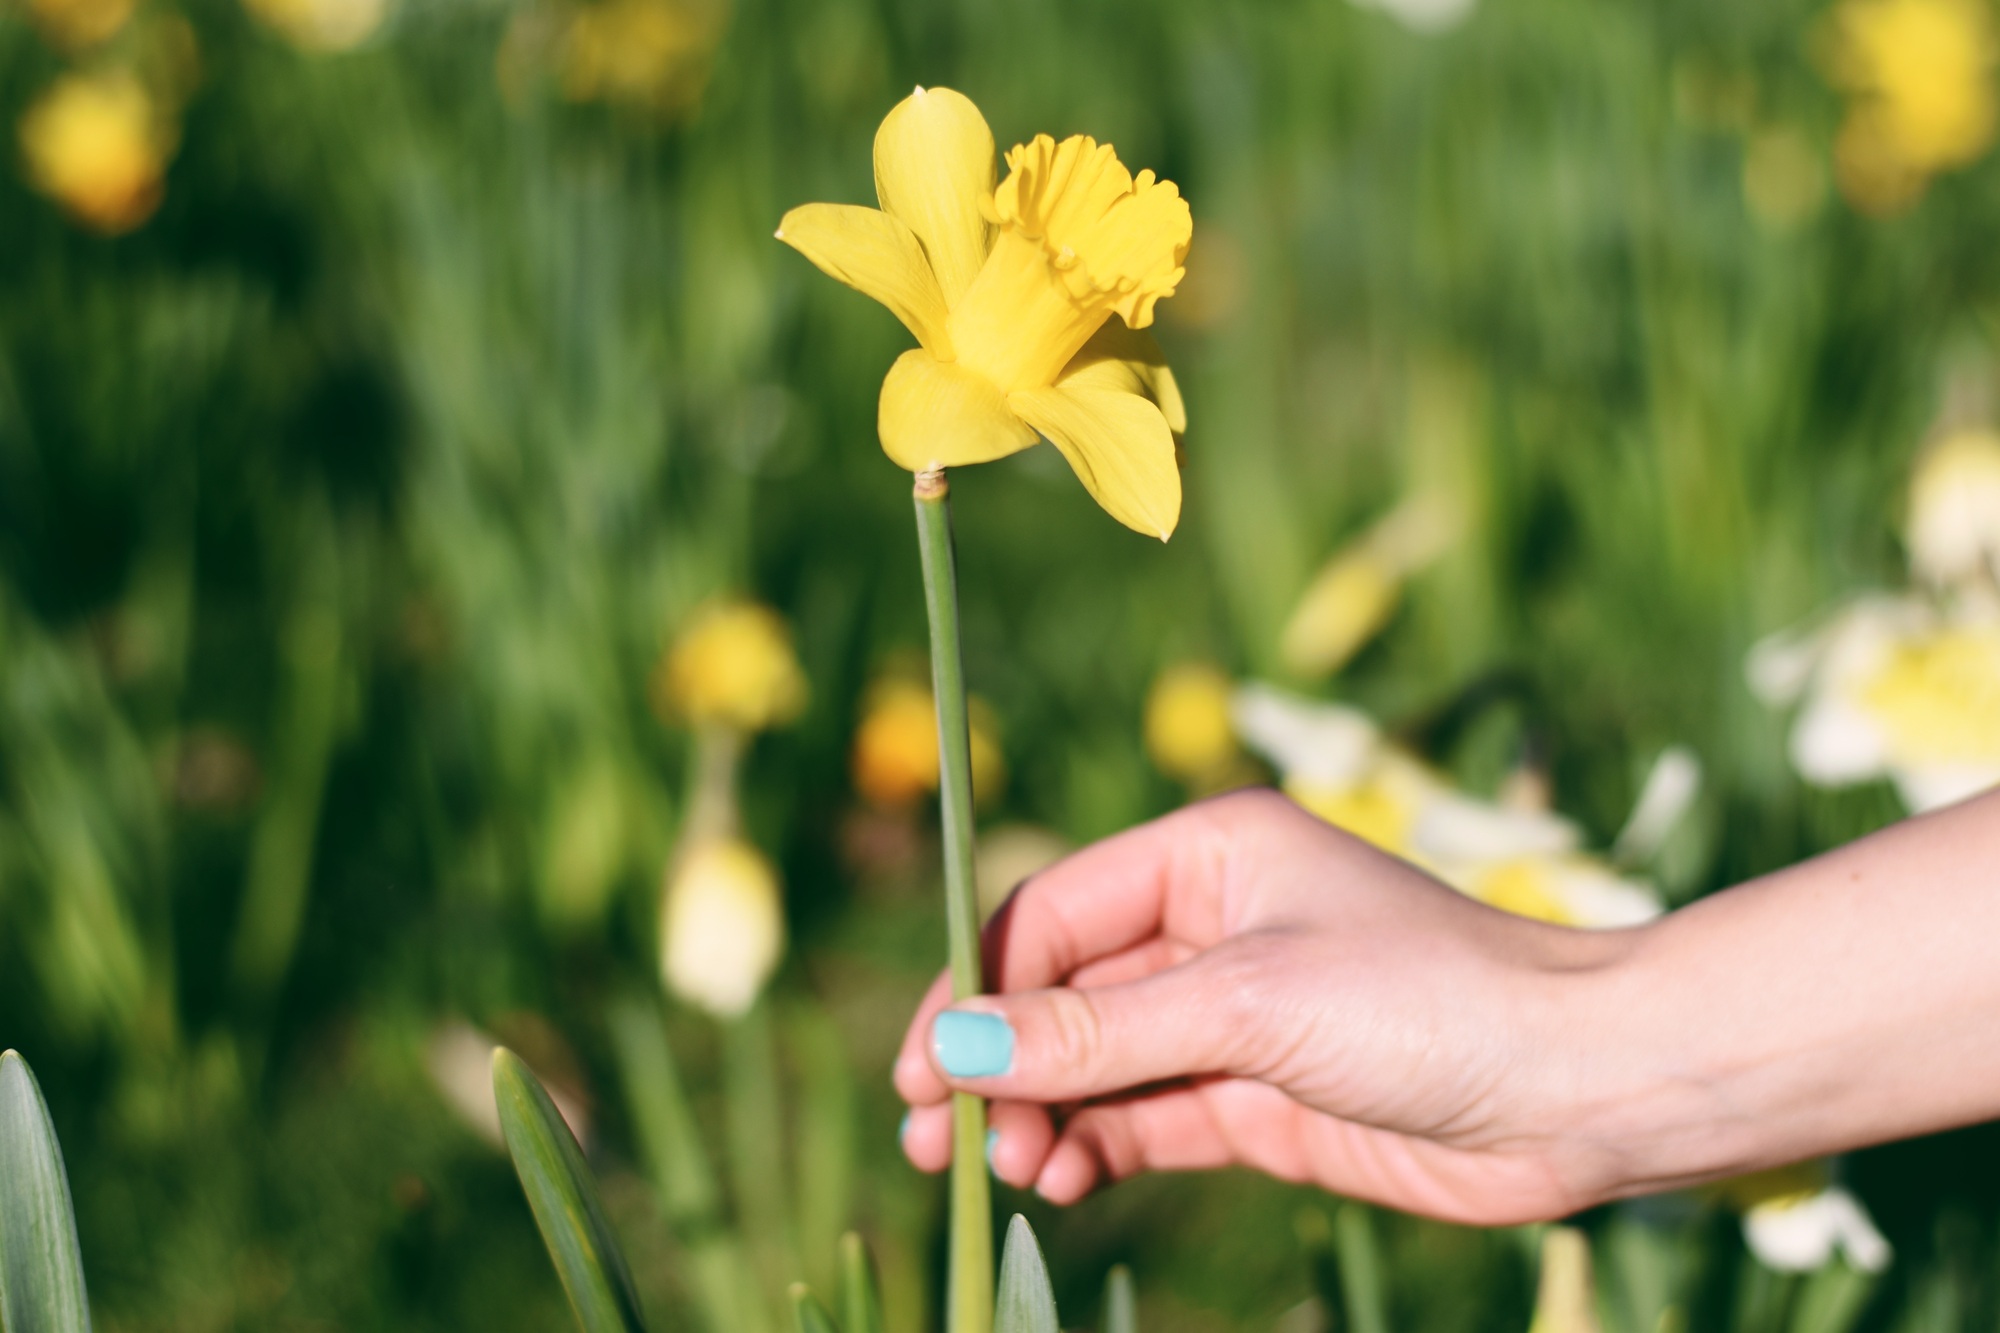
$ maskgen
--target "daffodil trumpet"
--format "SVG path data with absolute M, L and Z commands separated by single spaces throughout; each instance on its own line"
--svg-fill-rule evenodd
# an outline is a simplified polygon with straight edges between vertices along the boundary
M 1134 530 L 1166 540 L 1177 524 L 1182 501 L 1175 440 L 1187 427 L 1182 397 L 1147 326 L 1181 280 L 1192 234 L 1191 214 L 1177 187 L 1146 170 L 1131 174 L 1110 146 L 1081 135 L 1058 141 L 1043 134 L 1006 152 L 1007 176 L 996 185 L 994 136 L 976 106 L 953 90 L 919 88 L 886 116 L 874 141 L 878 209 L 815 202 L 788 211 L 776 234 L 829 274 L 889 307 L 920 343 L 895 361 L 882 386 L 877 419 L 881 445 L 893 461 L 915 473 L 991 461 L 1048 440 L 1063 454 L 1088 491 L 1107 512 Z
M 955 1000 L 983 992 L 973 834 L 971 736 L 963 666 L 948 485 L 942 468 L 918 472 L 913 489 L 926 601 L 939 746 L 939 794 L 945 878 L 949 964 Z M 986 1166 L 986 1108 L 982 1099 L 968 1093 L 953 1094 L 953 1141 L 947 1333 L 987 1333 L 991 1323 L 994 1297 L 990 1189 Z

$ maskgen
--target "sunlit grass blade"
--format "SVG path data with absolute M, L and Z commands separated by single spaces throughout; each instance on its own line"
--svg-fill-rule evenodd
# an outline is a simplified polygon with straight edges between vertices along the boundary
M 494 1088 L 505 1140 L 542 1235 L 582 1328 L 589 1333 L 642 1333 L 645 1327 L 626 1262 L 607 1220 L 592 1177 L 575 1140 L 544 1088 L 519 1058 L 505 1048 L 495 1050 L 493 1062 Z
M 794 1283 L 788 1288 L 792 1308 L 794 1333 L 837 1333 L 830 1316 L 804 1283 Z
M 1857 1323 L 1877 1283 L 1875 1275 L 1861 1271 L 1843 1261 L 1826 1265 L 1806 1278 L 1796 1300 L 1789 1324 L 1790 1333 L 1845 1333 Z
M 1025 1218 L 1016 1213 L 1008 1226 L 998 1279 L 993 1333 L 1060 1333 L 1051 1280 L 1037 1240 Z
M 1371 1213 L 1365 1206 L 1348 1202 L 1340 1208 L 1334 1219 L 1334 1254 L 1337 1259 L 1344 1299 L 1342 1311 L 1354 1333 L 1388 1333 L 1387 1297 L 1383 1280 L 1383 1263 Z
M 1127 1266 L 1121 1264 L 1113 1267 L 1107 1277 L 1104 1302 L 1103 1333 L 1137 1333 L 1136 1291 L 1132 1272 Z
M 10 1333 L 88 1333 L 91 1323 L 70 1192 L 61 1152 L 41 1092 L 25 1060 L 14 1051 L 0 1053 L 0 1325 Z
M 864 1240 L 858 1233 L 849 1231 L 840 1240 L 841 1300 L 844 1333 L 885 1333 L 879 1284 L 872 1257 Z
M 1583 1232 L 1571 1227 L 1553 1226 L 1544 1233 L 1541 1250 L 1541 1276 L 1530 1333 L 1601 1333 L 1589 1241 Z
M 630 1110 L 644 1160 L 668 1218 L 675 1223 L 714 1224 L 720 1207 L 720 1189 L 655 1001 L 636 995 L 625 995 L 611 1006 L 609 1025 Z

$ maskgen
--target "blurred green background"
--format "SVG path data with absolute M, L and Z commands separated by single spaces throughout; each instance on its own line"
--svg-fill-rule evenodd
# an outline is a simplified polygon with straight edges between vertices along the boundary
M 1181 185 L 1197 219 L 1188 280 L 1159 325 L 1189 402 L 1185 521 L 1165 548 L 1107 520 L 1047 448 L 954 477 L 970 680 L 990 706 L 1010 777 L 984 817 L 1089 840 L 1182 801 L 1139 743 L 1148 682 L 1185 658 L 1272 677 L 1281 627 L 1320 562 L 1405 493 L 1445 489 L 1465 505 L 1466 533 L 1329 691 L 1415 729 L 1497 678 L 1510 702 L 1437 759 L 1489 788 L 1532 737 L 1562 808 L 1607 842 L 1662 747 L 1691 745 L 1708 770 L 1695 839 L 1665 887 L 1681 899 L 1806 856 L 1896 817 L 1887 787 L 1816 794 L 1786 768 L 1781 724 L 1742 684 L 1748 645 L 1861 586 L 1899 582 L 1903 479 L 1955 376 L 1984 374 L 2000 279 L 1989 21 L 1983 2 L 1934 0 L 1959 38 L 1902 60 L 1985 131 L 1891 162 L 1850 128 L 1868 81 L 1822 5 L 1483 0 L 1469 13 L 1356 8 L 1345 0 L 735 0 L 9 0 L 0 13 L 0 118 L 16 128 L 0 183 L 0 1040 L 35 1063 L 67 1146 L 100 1325 L 109 1330 L 562 1328 L 569 1317 L 510 1168 L 440 1094 L 439 1032 L 461 1018 L 508 1039 L 589 1110 L 593 1155 L 653 1306 L 696 1328 L 685 1256 L 651 1188 L 607 1016 L 621 996 L 655 995 L 659 884 L 685 804 L 689 738 L 648 708 L 647 680 L 677 625 L 719 593 L 760 597 L 791 620 L 812 693 L 801 720 L 756 741 L 743 770 L 747 830 L 782 868 L 792 942 L 753 1043 L 669 1005 L 673 1045 L 752 1244 L 775 1281 L 851 1222 L 877 1245 L 900 1327 L 936 1326 L 941 1188 L 900 1162 L 887 1069 L 909 1007 L 944 955 L 927 819 L 865 813 L 847 757 L 869 682 L 924 643 L 907 482 L 874 443 L 874 397 L 904 330 L 770 239 L 780 213 L 801 201 L 870 202 L 873 128 L 914 83 L 955 86 L 981 105 L 1003 146 L 1042 132 L 1089 132 Z M 1092 1321 L 1104 1267 L 1133 1263 L 1146 1324 L 1163 1329 L 1316 1328 L 1314 1264 L 1373 1251 L 1394 1328 L 1522 1329 L 1533 1278 L 1529 1242 L 1367 1213 L 1264 1181 L 1221 1176 L 1130 1184 L 1059 1216 L 1003 1189 L 1044 1228 L 1067 1320 Z M 1976 1131 L 1860 1155 L 1849 1170 L 1898 1254 L 1835 1320 L 1747 1258 L 1731 1218 L 1695 1206 L 1592 1218 L 1628 1328 L 2000 1330 L 2000 1153 Z

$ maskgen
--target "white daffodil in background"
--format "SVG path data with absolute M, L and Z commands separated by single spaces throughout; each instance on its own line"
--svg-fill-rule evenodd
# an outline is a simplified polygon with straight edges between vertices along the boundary
M 1581 831 L 1570 821 L 1546 809 L 1516 808 L 1456 791 L 1445 778 L 1384 737 L 1371 717 L 1350 706 L 1306 700 L 1258 683 L 1239 688 L 1232 709 L 1241 740 L 1277 768 L 1283 790 L 1309 812 L 1431 872 L 1464 894 L 1515 914 L 1580 928 L 1617 928 L 1659 916 L 1664 904 L 1651 885 L 1621 875 L 1605 862 L 1581 851 Z
M 708 839 L 686 850 L 669 872 L 663 905 L 661 969 L 663 978 L 671 992 L 722 1019 L 740 1017 L 752 1007 L 782 955 L 785 931 L 779 882 L 774 866 L 753 847 L 735 836 Z
M 1746 667 L 1752 691 L 1773 707 L 1800 704 L 1788 746 L 1798 773 L 1816 785 L 1841 786 L 1889 777 L 1909 810 L 1919 812 L 1948 805 L 2000 783 L 2000 437 L 1981 429 L 1946 433 L 1921 459 L 1913 479 L 1905 538 L 1913 572 L 1927 586 L 1919 592 L 1863 594 L 1811 626 L 1771 635 L 1753 648 Z
M 1752 690 L 1773 707 L 1801 703 L 1789 742 L 1791 760 L 1803 778 L 1822 786 L 1841 786 L 1889 777 L 1913 813 L 1948 805 L 2000 782 L 2000 614 L 1974 600 L 1946 612 L 1917 596 L 1872 595 L 1858 599 L 1816 628 L 1773 636 L 1753 648 L 1747 669 Z
M 1814 1160 L 1720 1182 L 1704 1190 L 1721 1198 L 1741 1213 L 1746 1245 L 1763 1265 L 1777 1272 L 1806 1272 L 1820 1269 L 1841 1254 L 1853 1268 L 1870 1273 L 1883 1271 L 1892 1257 L 1891 1247 L 1857 1199 L 1834 1181 L 1830 1162 Z
M 1970 429 L 1947 434 L 1924 455 L 1913 478 L 1906 532 L 1906 543 L 1913 572 L 1936 587 L 1953 589 L 1983 583 L 1989 588 L 2000 578 L 2000 435 L 1989 429 Z

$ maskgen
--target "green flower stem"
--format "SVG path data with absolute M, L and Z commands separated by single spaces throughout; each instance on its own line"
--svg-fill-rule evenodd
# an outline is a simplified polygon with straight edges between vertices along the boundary
M 940 747 L 940 794 L 950 966 L 954 997 L 961 1000 L 984 990 L 974 872 L 970 743 L 948 489 L 942 469 L 917 474 L 914 493 L 930 634 L 931 658 Z M 994 1298 L 990 1189 L 985 1151 L 986 1109 L 982 1099 L 962 1093 L 954 1095 L 951 1219 L 947 1333 L 990 1333 Z

